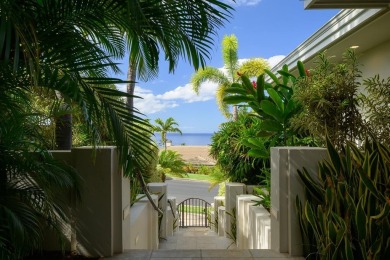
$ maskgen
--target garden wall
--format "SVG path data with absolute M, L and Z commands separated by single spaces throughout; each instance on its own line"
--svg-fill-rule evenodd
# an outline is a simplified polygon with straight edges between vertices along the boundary
M 149 200 L 145 197 L 141 197 L 131 208 L 130 215 L 130 239 L 129 248 L 124 249 L 152 249 L 150 250 L 158 249 L 159 244 L 158 233 L 158 212 L 154 209 Z M 153 199 L 156 204 L 158 203 L 158 195 L 151 195 Z
M 122 253 L 125 249 L 129 248 L 130 240 L 130 186 L 129 179 L 123 177 L 121 168 L 119 167 L 117 150 L 116 147 L 109 146 L 96 148 L 88 147 L 75 148 L 70 151 L 51 151 L 54 157 L 67 163 L 75 168 L 80 175 L 83 181 L 82 198 L 81 202 L 71 205 L 74 218 L 77 237 L 77 250 L 82 254 L 86 256 L 111 256 L 118 253 Z M 47 235 L 48 244 L 43 248 L 51 250 L 61 250 L 61 245 L 52 242 L 58 240 L 51 234 Z M 66 226 L 63 232 L 68 234 L 67 238 L 68 240 L 67 246 L 69 247 L 69 239 L 70 227 Z M 68 250 L 71 248 L 64 248 Z

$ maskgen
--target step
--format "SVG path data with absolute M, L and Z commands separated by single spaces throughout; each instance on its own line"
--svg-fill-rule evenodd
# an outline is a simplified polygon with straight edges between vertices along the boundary
M 259 249 L 261 250 L 241 250 L 237 249 L 231 250 L 216 249 L 178 250 L 167 250 L 162 249 L 158 250 L 129 250 L 122 254 L 107 258 L 106 259 L 128 260 L 132 259 L 147 260 L 170 259 L 200 259 L 216 260 L 229 259 L 242 259 L 246 260 L 253 259 L 287 260 L 304 260 L 304 257 L 290 257 L 286 254 L 277 253 L 271 250 Z

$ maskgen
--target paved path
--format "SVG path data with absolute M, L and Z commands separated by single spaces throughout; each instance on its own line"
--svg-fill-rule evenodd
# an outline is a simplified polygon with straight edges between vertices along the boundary
M 177 204 L 188 198 L 200 198 L 205 200 L 210 203 L 214 203 L 214 197 L 217 196 L 218 190 L 218 185 L 209 192 L 210 183 L 203 181 L 197 181 L 181 179 L 174 179 L 172 180 L 166 180 L 167 187 L 168 191 L 168 196 L 172 196 L 176 197 L 176 202 Z
M 203 259 L 214 260 L 238 259 L 248 260 L 250 259 L 263 260 L 267 259 L 272 260 L 304 260 L 304 257 L 289 257 L 288 254 L 277 253 L 271 250 L 265 249 L 259 250 L 237 249 L 230 239 L 224 237 L 220 237 L 214 232 L 206 228 L 187 228 L 175 232 L 173 236 L 164 241 L 165 240 L 160 241 L 160 250 L 130 250 L 126 252 L 106 259 L 129 260 L 159 260 L 178 259 L 187 260 L 194 259 L 199 260 Z
M 207 260 L 247 260 L 251 259 L 256 260 L 306 260 L 302 257 L 290 257 L 286 254 L 277 253 L 271 250 L 235 250 L 213 249 L 194 249 L 190 250 L 131 250 L 119 255 L 104 259 L 131 260 L 166 260 L 170 259 L 179 260 Z
M 160 244 L 159 249 L 196 249 L 236 249 L 234 242 L 230 239 L 225 237 L 219 236 L 213 231 L 208 228 L 200 227 L 194 228 L 181 228 L 177 231 L 175 231 L 173 236 L 171 236 L 166 239 L 160 239 Z

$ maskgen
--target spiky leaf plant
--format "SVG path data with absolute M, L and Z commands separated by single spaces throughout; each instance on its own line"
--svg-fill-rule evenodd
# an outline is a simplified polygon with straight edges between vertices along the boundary
M 319 163 L 319 172 L 315 178 L 305 169 L 298 172 L 306 187 L 307 201 L 303 203 L 297 198 L 297 207 L 299 215 L 305 253 L 309 259 L 390 259 L 390 148 L 372 139 L 367 139 L 361 151 L 354 143 L 349 142 L 343 147 L 341 152 L 337 152 L 334 145 L 327 139 L 328 160 Z

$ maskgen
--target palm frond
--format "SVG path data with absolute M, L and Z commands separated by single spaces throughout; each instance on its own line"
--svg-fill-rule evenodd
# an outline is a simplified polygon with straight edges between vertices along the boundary
M 138 74 L 143 78 L 148 75 L 145 72 L 157 67 L 158 63 L 160 46 L 164 52 L 166 59 L 169 63 L 169 71 L 174 71 L 179 58 L 183 58 L 190 62 L 197 69 L 205 66 L 205 59 L 210 58 L 209 51 L 213 44 L 212 37 L 223 24 L 231 15 L 232 8 L 221 1 L 210 0 L 204 1 L 189 0 L 181 1 L 160 1 L 156 0 L 146 1 L 141 1 L 131 1 L 124 10 L 123 14 L 134 22 L 129 25 L 127 36 L 129 45 L 130 55 L 138 66 Z
M 198 70 L 193 76 L 192 75 L 191 81 L 193 88 L 196 93 L 198 93 L 202 83 L 209 81 L 217 83 L 218 85 L 222 85 L 229 84 L 230 82 L 229 78 L 220 70 L 216 68 L 212 67 L 206 67 L 203 69 Z

